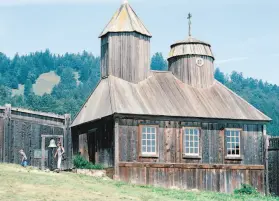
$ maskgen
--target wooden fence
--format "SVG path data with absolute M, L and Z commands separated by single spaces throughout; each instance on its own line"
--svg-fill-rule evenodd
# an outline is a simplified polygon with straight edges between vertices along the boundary
M 17 108 L 13 108 L 8 104 L 4 107 L 0 107 L 0 162 L 11 163 L 15 163 L 19 164 L 21 159 L 20 157 L 19 150 L 23 149 L 27 156 L 30 165 L 37 167 L 49 167 L 50 155 L 48 148 L 49 142 L 51 138 L 58 139 L 54 136 L 62 136 L 62 143 L 64 144 L 65 152 L 67 158 L 62 165 L 65 170 L 72 167 L 72 143 L 70 127 L 70 115 L 60 115 L 38 112 Z M 45 152 L 44 163 L 42 163 L 42 152 Z M 42 136 L 51 136 L 46 139 Z M 44 148 L 41 144 L 45 144 Z M 41 143 L 43 139 L 45 142 Z

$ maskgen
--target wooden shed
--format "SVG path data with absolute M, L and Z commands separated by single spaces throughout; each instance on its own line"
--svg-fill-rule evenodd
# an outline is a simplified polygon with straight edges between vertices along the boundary
M 60 115 L 49 113 L 33 111 L 25 109 L 12 107 L 10 104 L 6 104 L 4 107 L 0 106 L 0 162 L 21 164 L 21 157 L 18 150 L 23 149 L 27 157 L 29 165 L 40 168 L 51 168 L 56 165 L 56 161 L 52 158 L 48 148 L 51 139 L 54 139 L 56 142 L 61 141 L 64 146 L 66 158 L 62 163 L 62 169 L 68 169 L 72 168 L 72 149 L 71 145 L 72 141 L 70 133 L 70 124 L 71 120 L 69 114 Z
M 94 163 L 101 163 L 106 166 L 114 168 L 114 178 L 133 183 L 167 187 L 177 187 L 183 189 L 193 189 L 231 192 L 242 183 L 249 183 L 263 193 L 265 181 L 264 173 L 265 137 L 266 133 L 265 126 L 271 119 L 229 89 L 214 79 L 214 57 L 212 53 L 210 44 L 197 40 L 190 36 L 187 40 L 180 41 L 172 45 L 169 57 L 169 71 L 161 72 L 151 71 L 149 66 L 150 54 L 149 46 L 151 35 L 128 3 L 123 3 L 101 35 L 101 62 L 102 78 L 99 83 L 83 106 L 71 125 L 74 154 L 80 153 Z

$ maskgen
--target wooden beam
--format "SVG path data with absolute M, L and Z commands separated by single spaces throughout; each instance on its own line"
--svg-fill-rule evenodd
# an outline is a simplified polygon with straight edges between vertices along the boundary
M 41 135 L 41 137 L 49 138 L 53 137 L 51 138 L 63 138 L 63 135 Z
M 114 128 L 114 170 L 115 168 L 114 174 L 114 178 L 115 180 L 119 180 L 119 120 L 117 119 L 115 119 Z
M 46 137 L 42 136 L 41 148 L 42 152 L 41 163 L 41 169 L 44 170 L 45 168 L 45 138 Z
M 178 163 L 147 163 L 129 162 L 119 162 L 119 167 L 136 167 L 163 168 L 171 168 L 190 169 L 221 169 L 240 170 L 264 170 L 264 166 L 262 165 L 234 165 L 208 164 L 204 164 Z

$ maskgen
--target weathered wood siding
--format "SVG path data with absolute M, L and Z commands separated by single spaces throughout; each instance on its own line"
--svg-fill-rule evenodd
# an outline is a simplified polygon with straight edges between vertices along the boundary
M 268 161 L 268 169 L 269 187 L 269 191 L 272 195 L 276 195 L 279 196 L 279 137 L 274 137 L 269 139 Z
M 194 162 L 200 163 L 217 164 L 233 163 L 249 165 L 263 165 L 263 142 L 262 138 L 263 130 L 263 126 L 259 124 L 230 123 L 204 122 L 191 122 L 161 121 L 143 120 L 121 119 L 119 125 L 120 161 L 133 162 L 133 161 L 144 162 L 155 162 L 178 163 L 190 163 Z M 138 158 L 139 152 L 138 141 L 139 129 L 138 125 L 141 124 L 159 125 L 158 134 L 157 132 L 159 151 L 159 157 L 154 159 L 144 158 Z M 201 127 L 201 137 L 200 141 L 201 145 L 201 160 L 186 159 L 182 157 L 182 147 L 181 143 L 182 127 Z M 239 128 L 243 129 L 241 136 L 241 153 L 243 160 L 237 161 L 226 160 L 224 132 L 223 128 Z
M 114 156 L 113 123 L 111 119 L 109 120 L 102 120 L 92 123 L 85 124 L 80 127 L 76 127 L 72 129 L 73 153 L 75 155 L 80 154 L 89 160 L 90 162 L 104 165 L 107 169 L 109 167 L 114 167 Z
M 8 105 L 6 108 L 3 119 L 0 119 L 0 142 L 3 141 L 2 145 L 0 149 L 1 157 L 1 162 L 14 163 L 20 164 L 21 160 L 19 150 L 23 149 L 26 155 L 31 166 L 41 167 L 41 155 L 37 153 L 41 153 L 42 135 L 59 135 L 63 136 L 63 143 L 67 160 L 63 161 L 63 168 L 70 168 L 72 163 L 72 156 L 71 139 L 69 143 L 70 134 L 70 130 L 69 126 L 70 120 L 68 115 L 62 116 L 49 115 L 45 113 L 41 113 L 30 111 L 18 109 L 13 109 Z M 45 143 L 45 149 L 48 150 L 47 147 L 51 138 L 46 138 Z M 45 167 L 48 167 L 48 156 L 45 161 Z
M 264 166 L 245 166 L 217 165 L 207 165 L 185 164 L 176 164 L 132 163 L 126 163 L 122 162 L 119 164 L 120 168 L 120 180 L 136 184 L 157 186 L 169 188 L 192 189 L 197 189 L 207 191 L 215 191 L 229 193 L 233 192 L 234 189 L 240 187 L 241 183 L 245 183 L 250 184 L 257 188 L 259 192 L 264 192 Z
M 198 188 L 204 190 L 216 190 L 224 192 L 231 192 L 234 188 L 247 181 L 248 182 L 263 192 L 264 179 L 263 152 L 264 154 L 263 141 L 263 125 L 259 124 L 234 123 L 234 122 L 229 123 L 209 121 L 204 121 L 200 122 L 194 121 L 162 121 L 127 119 L 120 119 L 119 126 L 119 150 L 120 164 L 124 164 L 128 162 L 132 163 L 131 167 L 120 165 L 120 176 L 124 181 L 136 179 L 137 183 L 153 184 L 170 187 L 172 185 L 185 188 Z M 159 157 L 148 158 L 139 156 L 139 124 L 155 125 L 159 125 L 157 134 L 158 142 Z M 184 158 L 182 148 L 182 127 L 197 127 L 201 128 L 200 143 L 200 152 L 201 159 Z M 242 160 L 226 160 L 224 128 L 238 128 L 242 129 L 240 146 L 241 150 Z M 147 163 L 164 164 L 213 164 L 210 169 L 201 167 L 198 171 L 196 168 L 188 168 L 184 169 L 179 167 L 175 168 L 171 166 L 162 168 L 142 167 L 140 166 L 134 167 L 133 163 L 137 164 L 142 162 L 143 166 Z M 148 182 L 143 180 L 148 174 L 151 178 Z M 259 169 L 251 170 L 253 165 L 257 165 Z M 227 165 L 225 168 L 217 165 Z M 220 186 L 216 185 L 221 182 Z M 232 169 L 229 167 L 237 167 Z
M 169 59 L 169 71 L 172 71 L 175 76 L 186 84 L 199 88 L 206 88 L 212 85 L 214 81 L 214 69 L 213 58 L 208 56 L 190 55 L 187 55 L 183 56 L 173 57 Z M 195 63 L 197 58 L 203 58 L 204 62 L 203 66 L 199 66 Z
M 111 75 L 118 77 L 130 82 L 137 83 L 145 79 L 149 75 L 150 65 L 150 37 L 142 35 L 138 33 L 134 32 L 123 32 L 121 33 L 109 33 L 104 37 L 102 38 L 101 45 L 101 69 L 102 77 L 105 77 Z

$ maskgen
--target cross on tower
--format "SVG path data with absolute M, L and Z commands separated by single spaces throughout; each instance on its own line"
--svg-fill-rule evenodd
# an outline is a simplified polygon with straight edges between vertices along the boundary
M 189 37 L 191 37 L 191 23 L 192 25 L 191 21 L 192 15 L 193 14 L 189 13 L 187 19 L 189 20 L 188 24 L 189 22 Z

